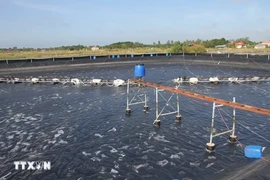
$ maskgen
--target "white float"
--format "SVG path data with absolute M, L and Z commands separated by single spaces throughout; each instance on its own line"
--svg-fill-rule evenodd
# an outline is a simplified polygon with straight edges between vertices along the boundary
M 177 78 L 176 78 L 172 80 L 174 82 L 172 83 L 179 84 L 183 83 L 183 78 L 181 77 Z
M 71 83 L 74 85 L 80 85 L 81 83 L 82 82 L 78 79 L 76 78 L 72 78 L 74 79 L 71 79 Z
M 196 84 L 198 84 L 198 78 L 191 78 L 190 77 L 189 82 L 191 85 Z
M 39 79 L 37 78 L 32 78 L 31 81 L 34 85 L 35 84 L 39 82 Z
M 91 84 L 95 86 L 101 85 L 102 81 L 101 83 L 102 79 L 92 79 Z
M 215 83 L 215 84 L 219 83 L 219 81 L 218 77 L 210 77 L 209 80 L 211 83 Z
M 238 83 L 238 78 L 234 77 L 231 77 L 227 79 L 232 83 Z
M 259 77 L 252 77 L 251 81 L 252 80 L 254 82 L 258 81 L 259 79 Z
M 53 84 L 56 84 L 60 82 L 60 79 L 56 78 L 53 78 L 52 80 Z
M 113 85 L 116 87 L 117 87 L 125 85 L 125 81 L 121 79 L 117 79 L 113 81 Z

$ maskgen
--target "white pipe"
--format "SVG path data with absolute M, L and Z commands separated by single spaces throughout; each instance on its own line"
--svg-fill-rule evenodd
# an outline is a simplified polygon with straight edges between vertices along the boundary
M 235 129 L 236 121 L 236 117 L 235 119 L 236 113 L 235 108 L 233 108 L 233 123 L 232 132 L 232 136 L 235 136 Z M 235 102 L 235 97 L 233 97 L 233 102 Z
M 215 109 L 215 101 L 213 104 L 212 116 L 212 120 L 210 132 L 210 144 L 212 144 L 213 132 L 214 127 L 214 123 Z

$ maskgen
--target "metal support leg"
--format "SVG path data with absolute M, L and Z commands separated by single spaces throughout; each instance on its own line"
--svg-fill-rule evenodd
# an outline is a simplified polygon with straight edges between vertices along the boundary
M 179 96 L 180 95 L 176 94 L 177 102 L 177 110 L 176 121 L 180 121 L 181 120 L 180 109 L 180 105 Z
M 160 125 L 160 120 L 158 120 L 159 116 L 158 109 L 158 94 L 159 92 L 157 87 L 156 89 L 156 118 L 154 122 L 155 125 Z
M 206 144 L 206 149 L 209 151 L 213 151 L 215 147 L 215 145 L 212 141 L 213 138 L 214 124 L 215 111 L 216 105 L 214 101 L 213 105 L 212 114 L 212 121 L 210 131 L 210 139 L 209 143 Z
M 145 95 L 144 93 L 145 99 L 144 112 L 147 112 L 148 110 L 147 100 L 146 89 L 144 87 L 144 91 Z
M 229 138 L 229 139 L 231 143 L 235 143 L 237 141 L 236 137 L 237 139 L 237 136 L 235 136 L 235 131 L 236 121 L 236 117 L 235 119 L 236 113 L 235 108 L 233 108 L 233 123 L 232 130 L 232 134 Z M 233 102 L 235 102 L 235 97 L 233 97 Z
M 127 89 L 127 104 L 126 111 L 126 115 L 130 115 L 131 111 L 131 109 L 129 107 L 129 94 L 130 82 L 128 78 Z

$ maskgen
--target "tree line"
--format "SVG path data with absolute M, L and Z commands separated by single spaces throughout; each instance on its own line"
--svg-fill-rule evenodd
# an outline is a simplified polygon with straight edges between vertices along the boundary
M 158 48 L 167 49 L 169 48 L 171 52 L 179 53 L 184 51 L 187 52 L 206 52 L 206 48 L 214 48 L 219 45 L 226 45 L 229 47 L 233 48 L 235 44 L 227 44 L 230 42 L 241 42 L 245 43 L 247 47 L 254 47 L 259 42 L 252 41 L 247 37 L 243 37 L 245 38 L 234 39 L 236 40 L 222 38 L 218 39 L 204 40 L 199 39 L 195 40 L 187 40 L 182 42 L 178 41 L 169 40 L 165 43 L 161 43 L 161 41 L 154 42 L 151 44 L 146 44 L 138 42 L 133 42 L 129 41 L 123 42 L 118 42 L 103 46 L 99 46 L 100 48 L 105 49 L 123 49 L 146 48 Z M 74 51 L 83 50 L 90 50 L 92 46 L 86 46 L 82 45 L 78 44 L 80 45 L 64 46 L 57 47 L 43 48 L 19 48 L 15 47 L 11 48 L 4 48 L 0 49 L 0 52 L 4 52 L 9 51 L 7 52 L 28 51 L 39 51 L 62 50 Z

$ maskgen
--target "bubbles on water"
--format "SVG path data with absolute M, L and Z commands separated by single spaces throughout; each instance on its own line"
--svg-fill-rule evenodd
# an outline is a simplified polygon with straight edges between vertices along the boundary
M 115 153 L 119 151 L 117 150 L 116 149 L 112 147 L 113 148 L 109 151 L 112 153 Z
M 170 158 L 173 159 L 181 159 L 181 157 L 177 154 L 173 155 L 171 155 Z
M 169 161 L 165 159 L 161 161 L 156 162 L 158 163 L 157 164 L 163 167 L 164 166 L 168 164 L 169 162 Z
M 155 140 L 163 142 L 171 142 L 167 140 L 166 141 L 165 136 L 162 136 L 158 135 L 154 137 Z
M 207 168 L 212 167 L 210 166 L 214 165 L 214 163 L 210 163 L 205 167 Z
M 111 169 L 111 173 L 116 174 L 118 173 L 118 171 L 114 169 Z
M 94 136 L 101 138 L 103 137 L 103 135 L 96 133 L 95 132 Z
M 100 154 L 101 151 L 100 150 L 98 151 L 95 152 L 96 155 Z
M 100 158 L 96 157 L 92 157 L 91 159 L 92 161 L 96 161 L 100 162 L 102 160 Z
M 190 166 L 196 167 L 200 166 L 200 163 L 198 162 L 193 162 L 195 163 L 190 162 Z
M 208 159 L 216 159 L 216 157 L 214 156 L 208 156 Z
M 114 127 L 107 132 L 116 132 L 116 128 Z
M 81 153 L 86 156 L 90 156 L 91 154 L 92 153 L 88 153 L 84 151 Z
M 149 164 L 147 163 L 143 164 L 135 165 L 133 167 L 136 172 L 139 173 L 139 171 L 137 171 L 141 168 L 145 168 L 149 166 Z

